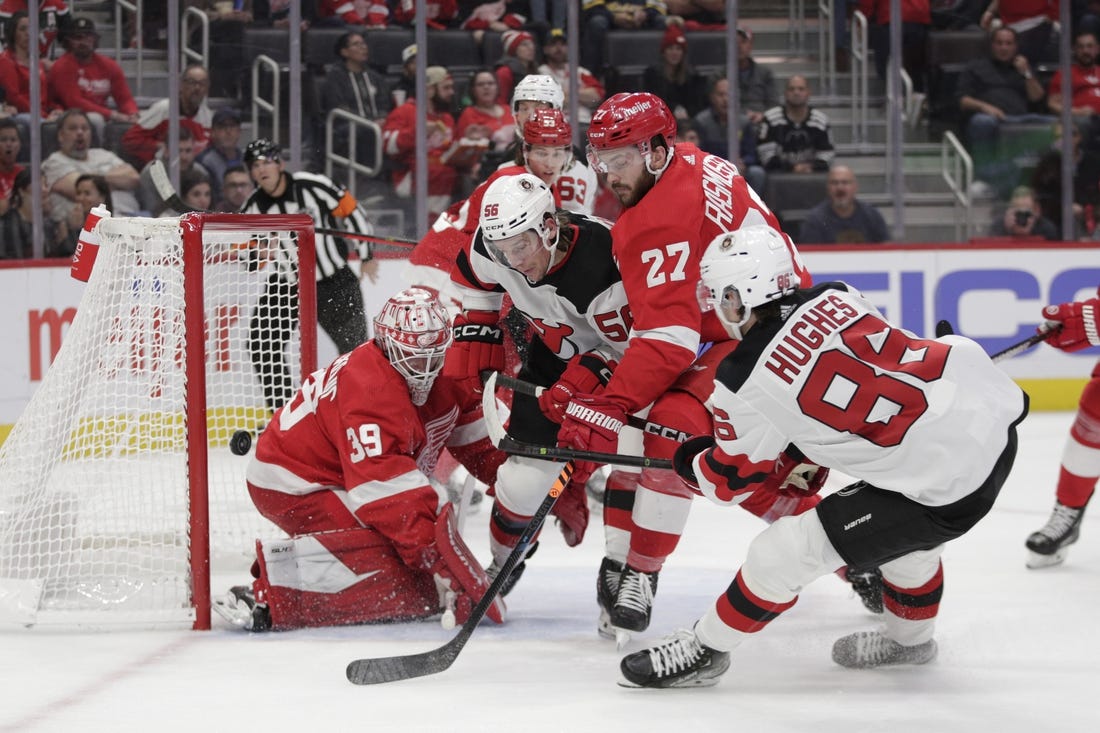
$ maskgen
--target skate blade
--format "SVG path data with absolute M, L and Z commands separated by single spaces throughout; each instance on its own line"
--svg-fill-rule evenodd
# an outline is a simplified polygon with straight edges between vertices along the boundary
M 1026 567 L 1029 569 L 1040 569 L 1057 565 L 1062 564 L 1068 555 L 1068 547 L 1062 547 L 1053 554 L 1047 555 L 1040 554 L 1033 551 L 1029 551 Z
M 615 640 L 615 628 L 611 625 L 609 613 L 605 610 L 601 609 L 597 627 L 598 635 L 602 638 L 610 640 Z
M 629 630 L 618 628 L 614 628 L 614 636 L 616 644 L 616 650 L 621 651 L 630 641 L 632 637 L 631 633 Z

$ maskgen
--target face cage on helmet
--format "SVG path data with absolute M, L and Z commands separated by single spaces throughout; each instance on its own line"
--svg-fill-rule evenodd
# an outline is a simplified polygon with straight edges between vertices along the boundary
M 557 247 L 559 231 L 551 240 L 545 219 L 537 226 L 532 226 L 522 232 L 495 241 L 483 236 L 483 240 L 487 251 L 495 262 L 511 269 L 516 269 L 511 263 L 505 253 L 496 244 L 506 239 L 511 239 L 527 233 L 529 231 L 534 232 L 536 239 L 535 243 L 528 242 L 524 251 L 524 255 L 520 261 L 525 261 L 539 244 L 547 251 L 552 251 Z
M 737 293 L 740 301 L 740 294 L 735 286 L 729 285 L 723 288 L 722 293 L 716 295 L 714 290 L 708 288 L 710 295 L 707 303 L 712 306 L 721 322 L 733 339 L 740 341 L 743 337 L 742 329 L 752 316 L 752 310 L 742 303 L 740 310 L 741 320 L 733 321 L 728 318 L 722 304 L 727 294 Z
M 443 367 L 446 350 L 451 340 L 449 332 L 444 343 L 428 348 L 421 348 L 404 345 L 390 335 L 390 328 L 376 323 L 376 329 L 382 341 L 382 347 L 392 365 L 406 380 L 413 404 L 417 406 L 423 405 L 435 381 Z

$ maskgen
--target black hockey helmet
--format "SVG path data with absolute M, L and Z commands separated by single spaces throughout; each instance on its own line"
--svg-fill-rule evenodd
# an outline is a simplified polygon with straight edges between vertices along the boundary
M 281 147 L 269 139 L 265 138 L 259 138 L 249 142 L 244 151 L 243 158 L 245 165 L 249 167 L 257 160 L 268 160 L 277 161 L 281 160 Z

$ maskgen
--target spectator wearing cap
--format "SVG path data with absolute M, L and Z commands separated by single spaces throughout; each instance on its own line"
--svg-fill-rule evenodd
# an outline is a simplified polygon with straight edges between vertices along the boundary
M 606 34 L 613 29 L 629 30 L 646 29 L 664 29 L 668 22 L 665 3 L 658 0 L 582 0 L 582 45 L 581 63 L 599 74 L 603 72 L 605 65 Z
M 216 202 L 222 197 L 221 185 L 226 168 L 243 163 L 242 150 L 240 146 L 241 132 L 241 115 L 235 108 L 223 108 L 216 111 L 213 116 L 209 144 L 196 158 L 196 163 L 207 171 L 211 180 L 213 198 Z
M 79 16 L 73 20 L 60 36 L 59 41 L 66 50 L 54 63 L 47 76 L 50 94 L 65 108 L 77 108 L 85 111 L 100 140 L 105 140 L 104 128 L 107 121 L 133 123 L 138 120 L 138 108 L 121 67 L 112 59 L 96 51 L 99 36 L 92 20 Z
M 428 107 L 426 111 L 428 174 L 428 199 L 429 221 L 433 221 L 450 203 L 457 176 L 457 170 L 445 162 L 444 155 L 450 149 L 454 139 L 455 121 L 450 111 L 454 100 L 454 81 L 447 69 L 440 66 L 429 66 L 425 71 L 426 91 L 428 98 Z M 387 116 L 383 128 L 384 155 L 391 161 L 393 182 L 396 194 L 402 199 L 412 199 L 415 194 L 415 158 L 418 141 L 416 130 L 417 100 L 411 97 Z
M 751 30 L 740 26 L 737 30 L 738 50 L 738 75 L 740 107 L 743 116 L 756 127 L 760 125 L 765 111 L 779 105 L 779 100 L 774 75 L 771 69 L 759 63 L 752 57 L 753 41 Z
M 660 62 L 649 66 L 643 72 L 642 89 L 661 98 L 673 112 L 678 120 L 688 119 L 705 109 L 705 80 L 687 60 L 687 38 L 679 25 L 669 25 L 660 43 Z
M 539 73 L 536 58 L 536 50 L 533 34 L 522 30 L 509 30 L 502 34 L 503 52 L 502 56 L 495 65 L 495 72 L 498 83 L 498 101 L 506 106 L 509 102 L 515 85 L 529 74 Z
M 560 29 L 554 29 L 548 35 L 542 48 L 544 61 L 537 69 L 537 73 L 552 76 L 564 90 L 567 100 L 570 87 L 571 68 L 568 59 L 568 48 L 566 36 Z M 581 66 L 577 68 L 578 76 L 578 122 L 583 125 L 589 124 L 593 112 L 603 100 L 606 94 L 603 84 L 586 68 Z
M 201 151 L 207 144 L 214 114 L 206 102 L 210 83 L 208 71 L 201 65 L 194 64 L 188 66 L 182 73 L 179 88 L 179 126 L 190 128 L 194 139 L 196 150 Z M 159 148 L 165 144 L 169 123 L 169 99 L 163 98 L 158 100 L 142 113 L 136 123 L 126 131 L 121 141 L 123 155 L 133 163 L 143 167 L 155 157 Z
M 399 107 L 408 99 L 415 97 L 416 87 L 416 74 L 418 50 L 416 44 L 411 44 L 402 49 L 402 70 L 400 76 L 393 84 L 391 88 L 391 95 L 392 107 Z

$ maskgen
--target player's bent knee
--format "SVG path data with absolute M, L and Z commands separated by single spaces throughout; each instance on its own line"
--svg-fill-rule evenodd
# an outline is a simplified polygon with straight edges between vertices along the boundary
M 881 565 L 880 569 L 884 578 L 893 585 L 902 588 L 917 588 L 922 586 L 935 576 L 940 566 L 940 558 L 945 546 L 941 544 L 931 549 L 911 552 L 903 556 Z
M 782 517 L 773 523 L 751 542 L 742 571 L 743 579 L 753 593 L 766 600 L 783 602 L 798 594 L 805 585 L 845 564 L 843 560 L 832 546 L 815 511 L 811 511 L 797 516 Z
M 511 456 L 498 470 L 495 490 L 496 498 L 510 511 L 521 516 L 531 516 L 536 511 L 562 469 L 558 463 L 515 456 Z

